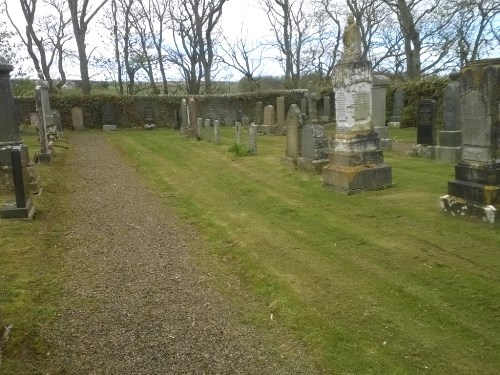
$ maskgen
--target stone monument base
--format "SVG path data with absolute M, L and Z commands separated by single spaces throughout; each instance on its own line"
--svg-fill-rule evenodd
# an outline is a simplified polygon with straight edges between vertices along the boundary
M 452 216 L 476 218 L 481 219 L 486 223 L 494 224 L 498 225 L 500 222 L 500 207 L 495 208 L 493 205 L 483 205 L 473 202 L 468 201 L 449 195 L 440 197 L 440 206 L 443 212 L 451 214 Z
M 436 157 L 436 146 L 432 145 L 430 145 L 416 144 L 413 148 L 413 154 L 419 157 L 421 157 L 431 159 L 435 159 Z
M 0 209 L 0 219 L 32 219 L 34 215 L 35 211 L 35 207 L 33 204 L 31 199 L 29 199 L 25 207 L 18 208 L 15 202 L 11 203 L 5 203 Z
M 323 175 L 324 185 L 343 192 L 349 195 L 364 191 L 385 189 L 393 186 L 392 179 L 392 168 L 384 163 L 382 151 L 377 149 L 378 138 L 374 132 L 355 132 L 353 133 L 341 134 L 337 133 L 336 137 L 333 143 L 332 151 L 329 156 L 329 164 L 323 168 Z
M 305 172 L 313 174 L 321 174 L 324 166 L 328 165 L 328 159 L 319 159 L 315 160 L 301 157 L 297 159 L 297 167 L 299 171 Z
M 454 163 L 458 162 L 461 158 L 461 147 L 452 147 L 440 146 L 436 146 L 435 153 L 436 160 L 442 162 L 449 162 Z
M 274 125 L 259 125 L 258 128 L 258 132 L 260 132 L 263 134 L 270 135 L 274 135 L 278 133 L 279 131 L 278 126 Z
M 104 130 L 102 131 L 116 131 L 117 129 L 117 125 L 111 125 L 107 124 L 109 125 L 103 125 L 102 129 Z
M 295 159 L 286 155 L 285 155 L 281 157 L 281 165 L 285 166 L 285 167 L 293 169 L 297 169 L 297 159 Z

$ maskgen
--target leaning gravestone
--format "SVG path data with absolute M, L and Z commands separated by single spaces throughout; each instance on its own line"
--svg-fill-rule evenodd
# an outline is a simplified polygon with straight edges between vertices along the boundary
M 470 63 L 462 69 L 460 78 L 462 94 L 461 98 L 462 146 L 462 160 L 455 165 L 455 179 L 448 182 L 448 194 L 440 198 L 441 208 L 455 216 L 465 216 L 478 217 L 489 223 L 498 223 L 500 203 L 500 91 L 500 58 L 495 59 L 479 60 Z
M 0 203 L 0 218 L 4 219 L 15 218 L 21 218 L 32 219 L 35 211 L 35 207 L 32 202 L 29 185 L 28 167 L 29 159 L 28 148 L 23 145 L 19 129 L 19 122 L 15 117 L 14 96 L 13 98 L 10 77 L 10 73 L 14 68 L 0 55 L 0 164 L 2 167 L 0 170 L 0 194 L 5 200 Z
M 308 124 L 303 127 L 301 138 L 301 155 L 297 160 L 297 167 L 299 171 L 316 174 L 321 174 L 324 166 L 328 165 L 328 156 L 329 150 L 328 143 L 328 139 L 324 131 L 324 126 L 317 124 Z
M 300 155 L 301 143 L 301 135 L 303 124 L 300 109 L 297 104 L 292 104 L 289 109 L 286 120 L 287 144 L 286 153 L 281 159 L 281 164 L 288 167 L 295 169 L 297 168 L 297 160 Z
M 117 130 L 117 126 L 115 120 L 114 108 L 113 107 L 110 103 L 105 103 L 102 107 L 102 121 L 103 131 L 112 131 Z
M 362 191 L 386 188 L 392 186 L 392 168 L 384 163 L 382 151 L 377 147 L 378 141 L 377 135 L 373 130 L 371 105 L 372 93 L 372 70 L 370 62 L 362 58 L 361 51 L 361 33 L 358 25 L 354 24 L 354 18 L 350 16 L 343 35 L 344 47 L 344 53 L 340 63 L 335 66 L 333 77 L 333 85 L 335 92 L 337 129 L 329 157 L 329 164 L 323 168 L 323 178 L 325 186 L 336 189 L 349 195 Z
M 444 122 L 443 129 L 438 134 L 438 145 L 436 148 L 436 160 L 448 162 L 458 162 L 461 156 L 462 134 L 462 129 L 460 112 L 461 106 L 461 89 L 459 79 L 461 73 L 453 72 L 449 75 L 451 83 L 447 85 L 443 93 L 443 118 Z

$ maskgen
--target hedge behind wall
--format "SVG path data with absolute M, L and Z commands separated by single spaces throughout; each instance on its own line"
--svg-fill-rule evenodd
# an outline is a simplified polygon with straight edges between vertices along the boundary
M 126 96 L 92 95 L 86 96 L 72 95 L 62 96 L 53 94 L 50 98 L 51 108 L 59 110 L 61 117 L 62 126 L 67 129 L 72 129 L 71 108 L 80 107 L 83 111 L 85 128 L 96 129 L 101 129 L 103 124 L 103 113 L 102 109 L 105 104 L 111 105 L 114 110 L 115 123 L 120 128 L 142 127 L 144 123 L 144 111 L 147 106 L 151 106 L 154 111 L 155 122 L 158 127 L 171 128 L 176 127 L 176 112 L 180 107 L 181 100 L 185 98 L 194 97 L 197 104 L 197 116 L 202 118 L 217 119 L 223 124 L 233 124 L 238 110 L 242 111 L 243 116 L 248 116 L 251 122 L 255 120 L 255 106 L 258 101 L 262 102 L 263 106 L 270 105 L 276 106 L 276 97 L 285 96 L 285 109 L 292 104 L 300 104 L 301 99 L 307 90 L 289 90 L 287 91 L 271 91 L 241 94 L 201 96 Z M 30 113 L 35 111 L 35 97 L 17 97 L 15 99 L 16 111 L 22 124 L 30 124 Z

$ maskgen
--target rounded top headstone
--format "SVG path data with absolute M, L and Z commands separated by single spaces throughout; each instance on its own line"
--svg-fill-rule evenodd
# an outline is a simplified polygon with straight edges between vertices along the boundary
M 460 76 L 460 72 L 456 71 L 453 71 L 449 73 L 449 78 L 453 81 L 454 81 L 458 80 Z

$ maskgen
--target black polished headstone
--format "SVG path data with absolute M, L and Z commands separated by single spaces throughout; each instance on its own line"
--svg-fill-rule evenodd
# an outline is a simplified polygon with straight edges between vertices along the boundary
M 22 143 L 19 127 L 19 123 L 16 119 L 14 101 L 11 85 L 10 77 L 10 73 L 13 69 L 12 65 L 8 64 L 4 58 L 0 56 L 0 145 L 18 144 Z
M 436 145 L 436 130 L 437 108 L 437 101 L 430 99 L 423 99 L 419 101 L 418 110 L 418 116 L 417 139 L 417 144 L 428 145 Z

